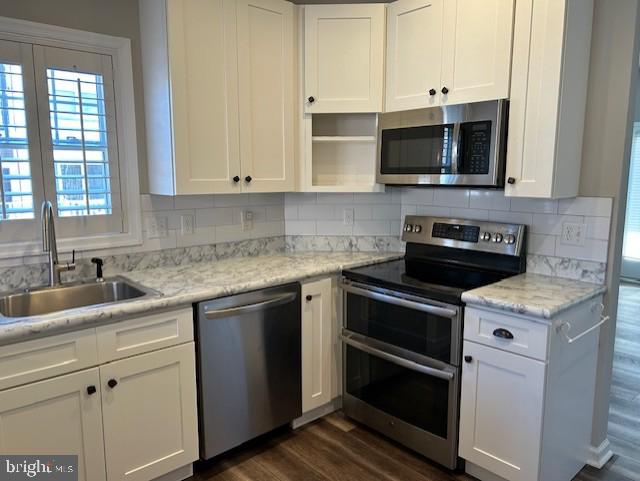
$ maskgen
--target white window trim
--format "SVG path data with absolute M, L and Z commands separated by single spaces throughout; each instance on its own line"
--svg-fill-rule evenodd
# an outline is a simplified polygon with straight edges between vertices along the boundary
M 139 245 L 143 243 L 141 210 L 140 199 L 136 125 L 134 99 L 131 43 L 129 39 L 45 24 L 4 17 L 0 17 L 0 39 L 57 47 L 75 49 L 110 55 L 113 60 L 117 130 L 123 217 L 125 233 L 65 238 L 58 232 L 58 251 L 69 252 L 74 249 L 81 251 Z M 0 258 L 11 258 L 42 254 L 41 240 L 28 241 L 0 245 Z M 35 206 L 36 222 L 39 218 L 39 206 Z

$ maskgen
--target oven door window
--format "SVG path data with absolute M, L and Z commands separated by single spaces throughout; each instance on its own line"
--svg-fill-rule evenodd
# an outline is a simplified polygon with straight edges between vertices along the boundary
M 458 321 L 405 307 L 392 304 L 351 293 L 347 293 L 346 327 L 350 330 L 368 337 L 448 363 L 452 362 L 451 355 L 453 323 Z
M 381 174 L 453 174 L 452 152 L 453 134 L 453 123 L 444 125 L 425 126 L 382 130 L 381 146 Z
M 364 352 L 352 346 L 346 345 L 346 392 L 373 407 L 401 420 L 439 437 L 446 439 L 449 413 L 449 395 L 450 381 L 425 374 L 400 366 Z

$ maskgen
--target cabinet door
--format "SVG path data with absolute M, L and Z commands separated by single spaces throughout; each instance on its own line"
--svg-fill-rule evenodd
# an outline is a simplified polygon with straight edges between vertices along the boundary
M 303 284 L 301 293 L 302 303 L 302 406 L 304 413 L 330 402 L 332 393 L 333 369 L 332 355 L 333 351 L 333 329 L 332 288 L 331 279 L 327 278 L 319 281 Z
M 472 356 L 471 362 L 463 362 L 461 396 L 460 433 L 459 451 L 461 457 L 491 472 L 511 481 L 538 481 L 538 476 L 541 442 L 542 420 L 545 379 L 545 363 L 471 342 L 464 341 L 464 357 Z
M 242 170 L 241 181 L 244 192 L 271 192 L 292 190 L 294 185 L 293 165 L 294 145 L 294 123 L 293 116 L 294 94 L 294 68 L 293 49 L 294 27 L 293 4 L 284 0 L 237 0 L 237 9 L 240 124 L 240 146 Z
M 593 0 L 519 0 L 515 7 L 514 39 L 507 153 L 506 176 L 512 180 L 505 185 L 505 196 L 550 198 L 575 197 L 578 193 L 590 53 Z
M 101 366 L 100 370 L 103 410 L 106 463 L 108 479 L 129 480 L 146 480 L 153 479 L 193 462 L 198 458 L 198 447 L 194 343 L 183 345 L 125 359 Z
M 177 194 L 199 194 L 232 192 L 241 190 L 240 184 L 234 182 L 232 177 L 241 175 L 239 146 L 237 57 L 235 7 L 235 0 L 168 0 L 167 5 L 167 21 L 169 64 L 171 84 L 174 171 Z
M 444 0 L 397 0 L 387 6 L 387 57 L 386 80 L 386 111 L 406 110 L 435 106 L 440 103 L 442 51 L 444 4 Z
M 445 3 L 442 63 L 442 87 L 449 89 L 447 94 L 442 94 L 442 104 L 452 104 L 474 102 L 505 98 L 509 97 L 514 0 L 449 0 Z
M 53 455 L 78 454 L 78 480 L 83 481 L 105 480 L 105 466 L 100 395 L 100 382 L 98 369 L 94 368 L 0 392 L 0 453 L 20 455 L 26 454 Z M 86 389 L 91 385 L 97 390 L 92 394 Z
M 385 10 L 384 4 L 352 5 L 318 5 L 305 7 L 305 109 L 307 113 L 357 112 L 381 112 L 382 108 L 384 64 Z

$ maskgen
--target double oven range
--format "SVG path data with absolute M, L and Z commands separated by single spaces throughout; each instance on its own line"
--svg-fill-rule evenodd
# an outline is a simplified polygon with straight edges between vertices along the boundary
M 344 293 L 344 325 L 342 333 L 344 367 L 343 408 L 346 415 L 394 439 L 412 449 L 451 469 L 458 467 L 458 429 L 464 305 L 460 298 L 464 291 L 492 283 L 525 271 L 526 227 L 521 225 L 415 216 L 406 216 L 402 239 L 407 243 L 404 259 L 343 271 L 341 287 Z

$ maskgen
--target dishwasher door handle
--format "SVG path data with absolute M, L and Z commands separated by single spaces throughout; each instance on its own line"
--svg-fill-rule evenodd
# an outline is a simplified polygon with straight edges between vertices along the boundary
M 403 358 L 379 349 L 354 339 L 347 334 L 343 333 L 339 335 L 344 343 L 364 352 L 404 368 L 449 381 L 453 380 L 454 374 L 451 372 L 423 365 L 408 359 Z
M 246 304 L 227 308 L 215 309 L 211 309 L 205 306 L 204 311 L 204 317 L 208 320 L 212 320 L 227 317 L 246 314 L 252 312 L 285 304 L 293 301 L 297 298 L 297 293 L 288 293 L 284 294 L 278 295 L 259 302 L 250 304 Z

